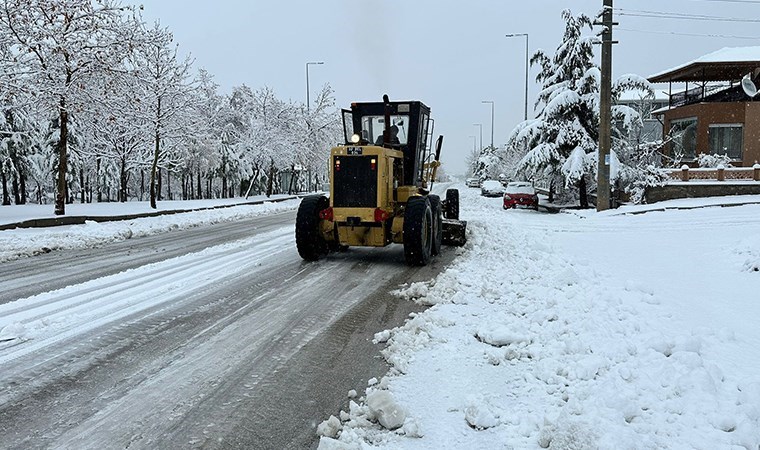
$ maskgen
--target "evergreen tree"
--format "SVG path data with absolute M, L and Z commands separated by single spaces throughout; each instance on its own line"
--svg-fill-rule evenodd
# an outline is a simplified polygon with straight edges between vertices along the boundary
M 600 70 L 594 62 L 593 45 L 599 40 L 593 35 L 589 34 L 592 30 L 592 19 L 583 13 L 575 17 L 570 10 L 563 10 L 562 16 L 566 23 L 563 39 L 552 57 L 539 49 L 534 55 L 530 63 L 539 65 L 541 69 L 536 79 L 543 85 L 535 104 L 537 112 L 536 119 L 524 121 L 515 128 L 508 139 L 507 148 L 513 150 L 526 147 L 527 152 L 518 165 L 518 173 L 525 178 L 546 181 L 549 185 L 551 202 L 555 191 L 562 187 L 567 197 L 578 195 L 583 207 L 587 207 L 586 190 L 589 179 L 594 173 L 596 156 L 598 149 Z M 646 80 L 634 75 L 627 75 L 614 82 L 613 97 L 628 89 L 649 88 Z M 615 106 L 613 110 L 613 123 L 620 123 L 623 129 L 641 120 L 633 109 L 623 106 Z

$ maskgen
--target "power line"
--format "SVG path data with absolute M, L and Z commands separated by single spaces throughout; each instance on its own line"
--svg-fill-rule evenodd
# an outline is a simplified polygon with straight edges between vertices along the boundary
M 648 34 L 674 35 L 681 36 L 696 37 L 719 38 L 733 39 L 752 40 L 760 40 L 760 36 L 756 37 L 728 35 L 714 34 L 682 33 L 678 32 L 654 31 L 655 30 L 642 30 L 623 28 L 617 28 L 621 31 L 634 32 Z
M 760 5 L 760 0 L 691 0 L 689 1 L 698 2 L 704 2 L 725 3 L 732 3 L 749 4 L 753 4 Z
M 760 23 L 760 19 L 754 19 L 738 18 L 715 16 L 695 14 L 678 13 L 657 11 L 641 10 L 614 8 L 620 16 L 626 16 L 652 18 L 668 19 L 689 20 L 705 21 L 726 22 L 751 23 Z

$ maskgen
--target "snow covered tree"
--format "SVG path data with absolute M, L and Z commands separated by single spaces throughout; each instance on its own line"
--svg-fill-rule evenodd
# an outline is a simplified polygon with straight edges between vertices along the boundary
M 219 94 L 211 76 L 204 70 L 193 80 L 190 58 L 180 58 L 171 33 L 157 24 L 148 27 L 131 7 L 121 7 L 118 0 L 1 0 L 0 5 L 0 183 L 4 203 L 25 202 L 27 180 L 36 186 L 32 197 L 43 203 L 51 190 L 56 193 L 56 214 L 65 214 L 65 203 L 78 193 L 82 202 L 115 198 L 126 202 L 134 192 L 145 192 L 145 171 L 149 169 L 151 206 L 161 199 L 163 179 L 168 197 L 172 195 L 171 180 L 181 178 L 182 198 L 234 194 L 237 190 L 255 187 L 260 191 L 298 190 L 318 184 L 325 174 L 330 145 L 339 140 L 339 115 L 335 112 L 333 91 L 327 84 L 310 108 L 302 104 L 278 99 L 270 89 L 253 90 L 242 85 L 227 96 Z
M 478 167 L 478 160 L 480 155 L 480 151 L 473 148 L 467 155 L 465 158 L 465 164 L 467 168 L 467 173 L 464 174 L 467 176 L 474 175 Z
M 538 111 L 536 119 L 526 121 L 518 125 L 509 138 L 507 145 L 516 148 L 523 145 L 527 146 L 527 153 L 519 163 L 518 169 L 526 178 L 547 180 L 552 194 L 564 178 L 562 168 L 566 160 L 577 147 L 584 154 L 596 150 L 598 135 L 598 88 L 599 70 L 593 62 L 593 46 L 597 39 L 593 36 L 584 36 L 584 30 L 592 31 L 592 20 L 584 14 L 574 16 L 568 9 L 561 13 L 566 25 L 562 43 L 551 58 L 541 50 L 537 51 L 531 59 L 531 64 L 538 64 L 541 69 L 536 79 L 543 84 L 535 105 Z M 579 176 L 578 183 L 586 177 Z
M 107 172 L 102 169 L 112 167 L 118 175 L 118 189 L 116 197 L 119 202 L 128 202 L 129 183 L 135 170 L 147 167 L 149 159 L 147 149 L 151 141 L 150 134 L 146 132 L 146 123 L 143 117 L 143 103 L 138 93 L 133 89 L 134 83 L 131 76 L 116 76 L 104 79 L 101 88 L 101 102 L 96 104 L 82 117 L 87 126 L 87 140 L 89 144 L 80 151 L 88 160 L 95 161 L 95 167 L 90 167 L 91 171 L 88 177 L 94 180 L 97 199 L 101 202 L 102 188 L 105 183 L 104 176 Z
M 218 86 L 214 81 L 212 75 L 204 69 L 200 69 L 196 78 L 196 84 L 198 89 L 193 92 L 197 99 L 192 102 L 194 107 L 192 133 L 188 135 L 187 144 L 180 153 L 182 164 L 182 184 L 183 198 L 203 198 L 203 180 L 210 180 L 212 176 L 212 171 L 219 163 L 219 156 L 216 151 L 220 136 L 219 131 L 228 112 L 228 106 L 225 97 L 218 93 Z M 210 188 L 206 192 L 210 197 Z
M 27 158 L 33 149 L 33 143 L 37 137 L 38 131 L 28 108 L 11 104 L 7 104 L 2 107 L 3 112 L 0 116 L 0 178 L 2 182 L 3 196 L 2 205 L 11 205 L 11 193 L 15 204 L 25 204 L 27 196 L 27 184 L 28 170 Z M 9 180 L 11 185 L 10 193 L 8 187 Z
M 504 167 L 498 149 L 489 145 L 482 150 L 474 162 L 473 175 L 481 179 L 496 179 L 501 172 L 502 174 Z
M 58 163 L 55 214 L 65 215 L 65 203 L 70 114 L 82 109 L 88 100 L 87 93 L 90 78 L 95 74 L 120 63 L 121 54 L 127 51 L 132 35 L 124 33 L 122 13 L 126 8 L 111 0 L 4 0 L 0 5 L 0 35 L 4 36 L 11 48 L 5 54 L 13 55 L 16 69 L 12 74 L 17 86 L 23 85 L 35 100 L 46 107 L 57 116 L 59 134 L 56 149 Z
M 312 108 L 306 111 L 303 122 L 307 126 L 302 131 L 304 142 L 301 149 L 296 154 L 297 164 L 304 168 L 308 176 L 305 188 L 309 190 L 326 176 L 330 147 L 340 140 L 341 130 L 340 119 L 335 109 L 334 93 L 330 85 L 325 84 L 314 102 Z
M 575 187 L 583 208 L 588 206 L 586 193 L 589 179 L 595 174 L 595 161 L 598 150 L 600 71 L 594 62 L 593 46 L 598 40 L 594 35 L 584 35 L 592 30 L 592 19 L 582 13 L 575 17 L 569 9 L 561 12 L 566 24 L 563 40 L 551 58 L 541 50 L 537 51 L 531 60 L 531 64 L 538 64 L 541 69 L 536 79 L 543 84 L 535 104 L 537 111 L 536 119 L 524 121 L 515 128 L 508 139 L 507 147 L 514 151 L 520 148 L 527 148 L 527 152 L 518 165 L 518 172 L 530 179 L 547 181 L 550 189 L 550 202 L 556 189 Z M 640 120 L 638 113 L 629 107 L 617 105 L 612 109 L 613 123 L 621 124 L 618 129 L 627 129 Z M 626 75 L 615 81 L 613 88 L 613 102 L 624 90 L 648 88 L 648 83 L 640 77 L 633 75 Z M 565 190 L 569 195 L 575 192 Z
M 144 31 L 144 39 L 137 48 L 132 62 L 136 75 L 142 80 L 139 85 L 142 101 L 146 107 L 147 112 L 144 119 L 149 123 L 153 142 L 153 155 L 150 167 L 150 206 L 155 209 L 158 196 L 157 175 L 159 163 L 168 161 L 172 144 L 176 144 L 190 128 L 192 119 L 189 115 L 193 109 L 193 102 L 196 98 L 192 94 L 195 88 L 190 81 L 192 63 L 189 57 L 184 59 L 179 59 L 177 46 L 173 44 L 173 35 L 167 28 L 161 28 L 158 23 Z

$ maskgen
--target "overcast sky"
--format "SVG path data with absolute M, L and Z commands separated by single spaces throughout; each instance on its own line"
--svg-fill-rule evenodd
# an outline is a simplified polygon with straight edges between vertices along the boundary
M 436 133 L 445 135 L 442 159 L 449 173 L 463 172 L 465 155 L 473 150 L 473 135 L 480 146 L 480 130 L 474 123 L 483 123 L 483 145 L 491 143 L 491 105 L 482 103 L 483 99 L 495 101 L 494 144 L 501 145 L 524 114 L 525 70 L 525 38 L 505 38 L 507 33 L 529 33 L 530 54 L 540 48 L 553 55 L 565 28 L 560 15 L 563 8 L 594 16 L 602 7 L 602 0 L 535 0 L 526 2 L 509 0 L 238 0 L 142 0 L 146 21 L 158 20 L 172 31 L 182 51 L 193 56 L 196 67 L 209 70 L 224 93 L 243 83 L 254 89 L 271 86 L 280 98 L 306 101 L 306 62 L 324 61 L 323 65 L 309 66 L 309 82 L 312 99 L 325 82 L 333 86 L 338 107 L 348 107 L 352 101 L 379 101 L 386 92 L 392 100 L 421 100 L 432 108 Z M 616 20 L 620 24 L 615 33 L 613 76 L 635 73 L 646 77 L 724 47 L 760 45 L 760 28 L 757 22 L 679 20 L 631 16 L 634 11 L 653 11 L 722 17 L 760 19 L 760 1 L 739 0 L 615 0 Z M 529 86 L 529 116 L 539 87 L 534 80 L 537 69 L 531 68 Z

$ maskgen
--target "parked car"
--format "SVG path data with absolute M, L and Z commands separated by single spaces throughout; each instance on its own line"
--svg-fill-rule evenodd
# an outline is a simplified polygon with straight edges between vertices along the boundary
M 505 191 L 503 185 L 499 181 L 493 180 L 487 180 L 482 183 L 481 190 L 481 195 L 489 197 L 498 197 L 503 195 Z
M 466 186 L 469 187 L 476 187 L 474 188 L 480 187 L 480 182 L 479 178 L 467 178 L 466 181 Z
M 503 196 L 503 208 L 506 209 L 514 208 L 518 205 L 532 208 L 538 210 L 539 203 L 538 196 L 534 188 L 530 182 L 509 182 L 506 187 Z

